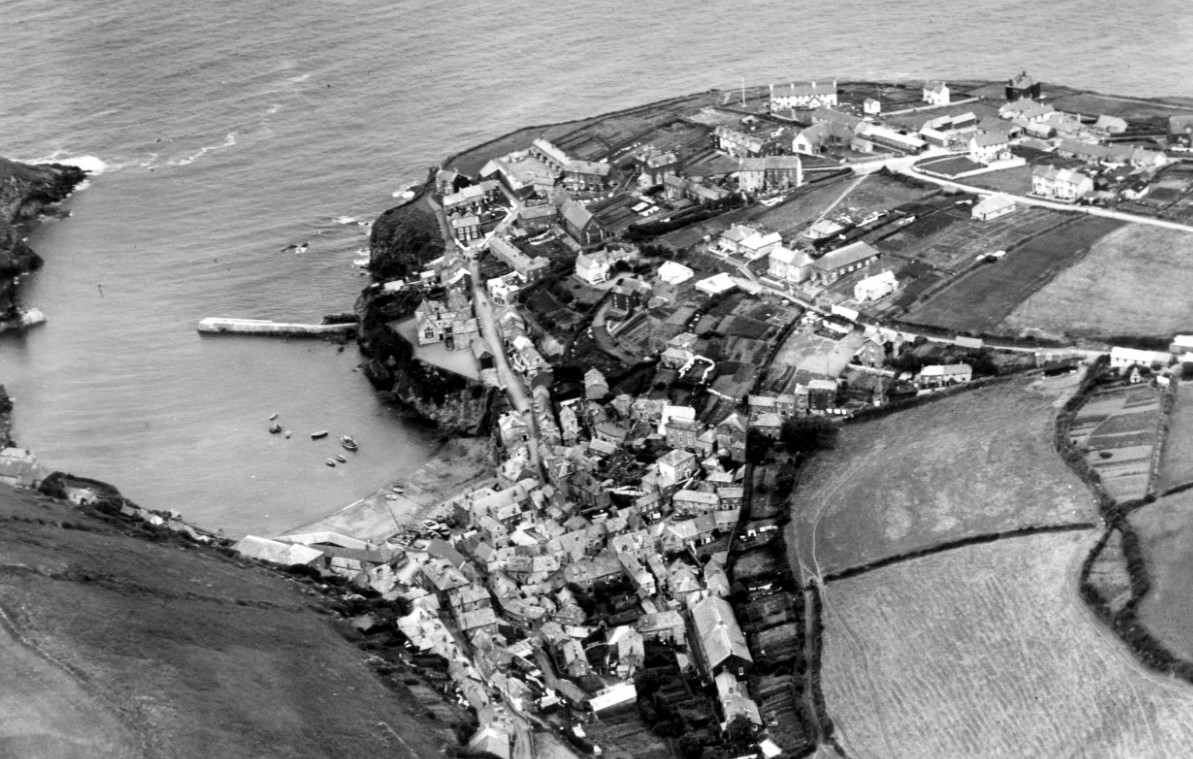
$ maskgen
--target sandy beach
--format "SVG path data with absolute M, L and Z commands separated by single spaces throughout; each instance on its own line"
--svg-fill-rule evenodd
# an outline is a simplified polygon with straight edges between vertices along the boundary
M 450 509 L 444 503 L 465 492 L 496 481 L 489 437 L 451 439 L 425 464 L 406 478 L 394 482 L 322 519 L 299 526 L 282 533 L 288 535 L 321 531 L 332 531 L 370 542 L 383 542 L 403 530 L 414 527 L 424 519 L 445 517 Z M 398 485 L 403 489 L 400 494 L 394 492 L 392 485 Z

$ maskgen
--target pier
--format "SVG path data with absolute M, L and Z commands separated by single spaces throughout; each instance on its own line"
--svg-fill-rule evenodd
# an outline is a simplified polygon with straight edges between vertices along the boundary
M 357 325 L 353 323 L 322 324 L 287 323 L 268 320 L 215 317 L 209 317 L 201 320 L 198 325 L 198 332 L 202 334 L 234 334 L 288 337 L 320 337 L 330 335 L 355 332 Z

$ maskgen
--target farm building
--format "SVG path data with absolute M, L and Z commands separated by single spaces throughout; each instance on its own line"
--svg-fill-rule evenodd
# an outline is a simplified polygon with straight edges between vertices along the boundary
M 971 213 L 972 220 L 987 221 L 1012 213 L 1016 208 L 1016 204 L 1011 197 L 1004 195 L 992 195 L 984 198 L 973 206 Z
M 864 152 L 871 152 L 875 146 L 907 153 L 918 153 L 927 147 L 927 142 L 915 134 L 906 134 L 887 127 L 863 122 L 856 127 L 853 147 Z
M 831 284 L 847 274 L 862 268 L 882 256 L 880 252 L 864 241 L 857 241 L 826 254 L 811 264 L 811 277 L 817 284 L 826 285 Z
M 1135 365 L 1150 367 L 1155 365 L 1166 366 L 1171 362 L 1171 355 L 1167 352 L 1142 350 L 1120 347 L 1112 347 L 1110 354 L 1110 367 L 1120 369 Z
M 1058 169 L 1052 166 L 1037 166 L 1032 172 L 1032 194 L 1041 197 L 1065 201 L 1075 201 L 1093 190 L 1093 180 L 1087 175 L 1071 169 Z
M 898 282 L 893 272 L 889 270 L 885 270 L 878 274 L 861 280 L 854 285 L 854 299 L 860 301 L 877 300 L 895 291 L 898 287 Z
M 709 597 L 693 605 L 690 610 L 692 630 L 690 637 L 695 643 L 693 649 L 706 676 L 711 677 L 726 671 L 740 676 L 746 674 L 752 669 L 753 661 L 743 633 L 727 600 L 716 597 Z
M 881 102 L 874 98 L 866 98 L 863 104 L 863 112 L 868 115 L 879 115 L 882 109 Z
M 972 367 L 967 364 L 960 363 L 945 365 L 931 365 L 923 367 L 916 379 L 916 384 L 922 389 L 937 388 L 969 383 L 972 379 Z
M 950 101 L 950 91 L 948 87 L 944 82 L 938 81 L 928 81 L 924 83 L 922 90 L 922 101 L 933 106 L 949 105 Z

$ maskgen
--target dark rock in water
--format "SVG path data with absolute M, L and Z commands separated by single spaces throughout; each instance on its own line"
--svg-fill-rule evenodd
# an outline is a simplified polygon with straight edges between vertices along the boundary
M 0 158 L 0 314 L 11 310 L 15 304 L 15 288 L 12 283 L 14 278 L 39 268 L 43 262 L 24 240 L 28 226 L 36 221 L 46 208 L 66 198 L 86 177 L 86 172 L 76 167 L 56 164 L 28 165 Z

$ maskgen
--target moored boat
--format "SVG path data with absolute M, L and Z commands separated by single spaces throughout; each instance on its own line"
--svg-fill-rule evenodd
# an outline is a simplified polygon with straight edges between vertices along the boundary
M 327 458 L 326 460 L 325 458 L 325 464 L 330 467 L 334 467 L 336 466 L 336 462 L 335 460 L 331 458 Z
M 280 424 L 275 422 L 270 425 L 269 430 L 270 434 L 277 434 L 281 432 L 282 428 Z
M 358 450 L 358 445 L 351 436 L 343 435 L 340 440 L 343 447 L 350 451 L 354 451 Z
M 329 430 L 322 430 L 320 431 L 312 432 L 310 436 L 313 439 L 320 439 L 325 437 L 329 434 Z
M 337 454 L 335 457 L 336 460 L 341 463 L 346 463 L 347 460 L 346 457 L 341 454 Z

